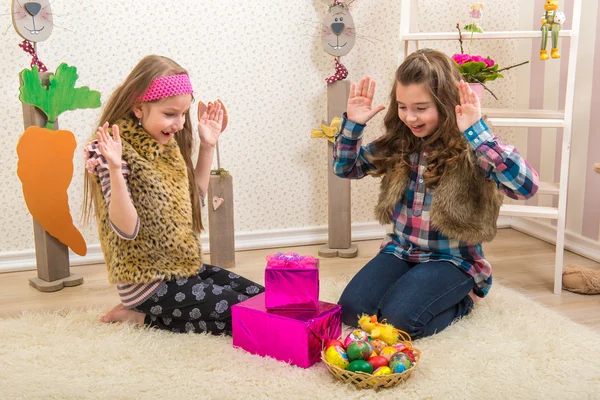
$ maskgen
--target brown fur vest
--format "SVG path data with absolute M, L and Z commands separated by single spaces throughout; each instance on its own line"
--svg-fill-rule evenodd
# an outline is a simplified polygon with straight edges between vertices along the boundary
M 110 226 L 108 215 L 108 208 L 99 184 L 95 184 L 95 199 L 99 236 L 109 273 L 109 282 L 114 283 L 146 283 L 158 280 L 172 280 L 197 274 L 201 265 L 202 257 L 199 235 L 193 231 L 192 210 L 186 166 L 175 139 L 163 147 L 131 119 L 117 122 L 120 128 L 123 146 L 123 158 L 132 170 L 127 181 L 133 203 L 140 219 L 139 233 L 134 240 L 126 240 L 119 237 Z
M 503 197 L 493 180 L 486 180 L 483 172 L 477 164 L 476 157 L 472 151 L 466 151 L 453 169 L 445 172 L 440 179 L 437 187 L 431 191 L 432 197 L 432 202 L 430 210 L 430 218 L 432 226 L 449 238 L 473 244 L 491 240 L 495 237 L 497 229 L 497 220 Z M 397 168 L 386 174 L 382 179 L 379 200 L 374 212 L 381 224 L 391 224 L 394 210 L 397 204 L 405 193 L 408 186 L 410 175 L 410 168 L 398 164 Z

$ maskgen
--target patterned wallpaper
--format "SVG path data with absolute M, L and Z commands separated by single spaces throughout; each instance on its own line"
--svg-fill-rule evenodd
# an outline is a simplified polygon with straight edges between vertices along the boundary
M 39 44 L 40 59 L 53 71 L 61 61 L 78 67 L 80 78 L 77 84 L 101 91 L 103 102 L 143 55 L 154 53 L 171 57 L 189 70 L 197 99 L 208 100 L 220 97 L 228 107 L 230 126 L 220 141 L 221 163 L 234 177 L 236 231 L 244 232 L 327 225 L 326 142 L 310 138 L 310 133 L 326 116 L 326 87 L 323 80 L 334 72 L 333 59 L 322 50 L 318 25 L 326 10 L 322 0 L 274 2 L 267 0 L 240 2 L 228 0 L 125 1 L 107 3 L 59 0 L 52 3 L 55 27 L 51 38 Z M 0 121 L 3 132 L 0 136 L 0 220 L 5 233 L 0 243 L 0 252 L 33 249 L 32 223 L 23 200 L 20 183 L 16 175 L 16 144 L 23 129 L 21 107 L 18 98 L 18 72 L 29 65 L 30 57 L 17 47 L 20 39 L 11 27 L 2 37 L 0 48 L 3 60 L 0 72 Z M 398 63 L 400 2 L 395 0 L 356 0 L 351 7 L 358 34 L 355 49 L 341 60 L 349 70 L 349 79 L 356 80 L 367 74 L 379 82 L 376 102 L 386 104 L 392 77 Z M 83 190 L 83 163 L 81 148 L 94 129 L 100 110 L 79 110 L 61 115 L 60 127 L 75 132 L 79 145 L 74 158 L 76 170 L 69 192 L 72 212 L 79 219 Z M 469 0 L 420 0 L 421 14 L 418 20 L 420 31 L 453 30 L 457 19 L 467 15 Z M 378 184 L 375 178 L 352 182 L 352 222 L 372 221 Z M 489 30 L 518 28 L 519 0 L 492 2 L 485 12 L 484 27 Z M 489 41 L 473 44 L 473 51 L 496 57 L 501 65 L 514 62 L 514 42 Z M 501 101 L 487 106 L 506 107 L 515 99 L 514 83 L 509 78 L 492 84 Z M 381 116 L 370 122 L 366 138 L 370 141 L 382 133 Z M 451 54 L 458 51 L 458 42 L 429 43 Z M 10 27 L 9 2 L 5 2 L 0 22 L 5 30 Z M 89 245 L 98 242 L 94 226 L 83 230 Z

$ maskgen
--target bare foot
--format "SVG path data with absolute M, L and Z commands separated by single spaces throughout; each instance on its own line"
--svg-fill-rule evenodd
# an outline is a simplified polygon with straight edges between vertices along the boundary
M 126 308 L 120 303 L 105 315 L 100 318 L 101 321 L 106 323 L 117 322 L 127 322 L 139 325 L 144 325 L 145 314 Z

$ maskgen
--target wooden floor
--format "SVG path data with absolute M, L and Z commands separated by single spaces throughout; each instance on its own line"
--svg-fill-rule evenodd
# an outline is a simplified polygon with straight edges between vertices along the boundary
M 523 293 L 532 299 L 582 324 L 587 325 L 600 332 L 600 295 L 592 296 L 581 295 L 563 291 L 562 295 L 553 295 L 554 246 L 510 229 L 501 229 L 492 243 L 487 244 L 484 248 L 486 256 L 493 266 L 494 281 Z M 22 310 L 49 310 L 66 307 L 102 306 L 108 309 L 119 301 L 115 289 L 108 284 L 104 264 L 73 267 L 70 272 L 84 276 L 84 285 L 68 288 L 52 293 L 42 293 L 29 286 L 28 279 L 35 276 L 35 271 L 30 271 L 0 274 L 0 318 L 18 315 Z M 292 251 L 302 254 L 317 254 L 320 245 L 310 246 L 246 251 L 237 253 L 235 272 L 258 282 L 263 282 L 265 256 L 280 251 Z M 355 259 L 321 259 L 320 278 L 338 278 L 346 275 L 351 276 L 376 254 L 380 240 L 358 241 L 359 255 Z M 565 263 L 577 263 L 584 266 L 600 269 L 599 264 L 571 253 L 566 252 Z

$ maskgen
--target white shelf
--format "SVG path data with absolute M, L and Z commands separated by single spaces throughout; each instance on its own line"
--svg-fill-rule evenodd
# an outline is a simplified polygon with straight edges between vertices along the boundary
M 506 204 L 502 204 L 500 211 L 500 215 L 508 216 L 523 217 L 541 218 L 550 219 L 558 219 L 559 213 L 557 208 L 553 207 L 530 206 L 522 205 Z
M 560 128 L 564 127 L 564 120 L 560 119 L 532 118 L 488 118 L 487 122 L 496 127 L 530 127 L 553 128 Z
M 564 119 L 564 112 L 559 110 L 537 109 L 517 109 L 495 108 L 482 108 L 482 115 L 483 115 L 489 118 L 532 118 L 555 119 Z
M 531 31 L 501 31 L 478 33 L 473 33 L 473 39 L 514 39 L 541 38 L 541 31 L 537 30 Z M 453 32 L 434 32 L 412 33 L 402 35 L 401 39 L 407 41 L 445 40 L 458 40 L 458 31 Z M 571 37 L 571 30 L 562 30 L 558 33 L 560 37 Z M 462 39 L 471 40 L 471 32 L 462 32 Z
M 546 182 L 539 182 L 539 186 L 538 189 L 537 194 L 542 195 L 554 195 L 558 196 L 560 192 L 559 193 L 559 188 L 557 184 L 550 183 Z

